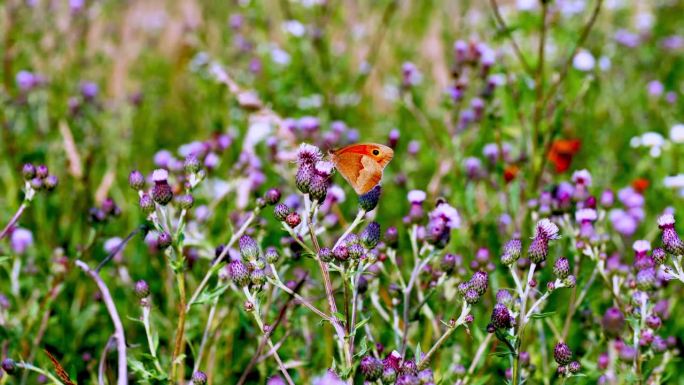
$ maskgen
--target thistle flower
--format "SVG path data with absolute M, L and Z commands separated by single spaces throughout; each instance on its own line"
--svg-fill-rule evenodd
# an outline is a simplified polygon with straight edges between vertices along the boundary
M 316 172 L 311 178 L 308 187 L 308 192 L 310 196 L 313 201 L 323 202 L 327 195 L 329 184 L 329 178 L 321 175 Z
M 141 172 L 137 170 L 133 170 L 129 175 L 128 182 L 129 180 L 129 185 L 132 189 L 137 190 L 142 190 L 144 187 L 145 183 L 145 179 Z
M 280 190 L 276 188 L 271 188 L 273 189 L 270 189 L 265 193 L 264 198 L 267 204 L 271 205 L 275 205 L 276 204 L 280 201 L 281 195 L 281 194 Z
M 36 177 L 41 179 L 45 179 L 49 174 L 49 170 L 47 166 L 42 164 L 36 167 Z
M 568 368 L 569 372 L 574 374 L 579 372 L 581 369 L 581 364 L 577 361 L 572 361 L 568 366 Z
M 569 263 L 567 259 L 563 257 L 557 259 L 554 265 L 553 270 L 554 275 L 559 279 L 564 279 L 568 277 L 570 270 L 570 268 Z
M 297 226 L 301 223 L 301 218 L 299 214 L 295 212 L 292 212 L 287 215 L 285 221 L 289 227 L 294 228 Z
M 155 210 L 155 205 L 153 199 L 147 194 L 145 193 L 140 196 L 139 201 L 139 206 L 142 211 L 146 214 L 150 214 L 154 212 Z
M 444 255 L 440 261 L 440 269 L 446 273 L 446 274 L 450 274 L 453 273 L 454 269 L 455 269 L 457 260 L 457 256 L 453 254 L 449 253 L 448 253 Z
M 33 245 L 34 241 L 32 233 L 30 230 L 22 228 L 15 228 L 12 232 L 10 238 L 10 246 L 13 252 L 17 254 L 17 255 L 21 255 L 25 253 L 27 249 Z
M 5 372 L 10 375 L 15 374 L 17 371 L 17 366 L 14 360 L 10 358 L 5 358 L 0 365 Z
M 537 223 L 534 237 L 528 249 L 528 253 L 530 260 L 534 263 L 538 264 L 544 261 L 548 255 L 548 245 L 550 240 L 554 240 L 559 238 L 558 234 L 559 230 L 555 224 L 546 218 L 541 220 Z
M 190 194 L 184 194 L 177 197 L 175 198 L 176 202 L 181 209 L 185 210 L 189 210 L 193 206 L 194 202 L 194 197 Z
M 314 174 L 314 167 L 312 163 L 302 163 L 299 167 L 295 177 L 295 183 L 297 188 L 303 193 L 309 193 L 310 188 Z
M 399 371 L 401 369 L 401 365 L 402 357 L 397 351 L 391 351 L 386 357 L 383 361 L 383 366 L 384 364 L 385 368 L 390 367 L 394 369 L 395 371 Z
M 274 216 L 277 220 L 281 221 L 285 221 L 288 216 L 291 212 L 291 209 L 286 205 L 282 203 L 279 203 L 275 205 L 274 210 Z
M 364 253 L 364 247 L 357 243 L 354 244 L 352 244 L 347 247 L 348 252 L 348 256 L 353 259 L 359 259 Z
M 509 329 L 512 325 L 512 318 L 510 313 L 507 307 L 503 304 L 497 303 L 494 307 L 491 317 L 491 325 L 496 329 Z
M 163 206 L 167 204 L 172 200 L 173 196 L 173 192 L 170 185 L 168 183 L 168 171 L 164 169 L 158 169 L 153 172 L 152 178 L 155 183 L 151 191 L 151 195 L 154 201 L 159 204 Z
M 590 238 L 594 236 L 594 230 L 593 223 L 597 218 L 597 213 L 595 209 L 591 208 L 585 208 L 578 210 L 575 214 L 576 221 L 580 224 L 580 236 L 584 238 Z
M 502 305 L 510 306 L 513 300 L 513 298 L 511 294 L 508 290 L 504 289 L 501 289 L 497 291 L 496 296 L 496 302 L 499 304 L 504 304 Z
M 239 249 L 243 260 L 248 261 L 252 261 L 256 259 L 259 253 L 259 248 L 257 242 L 251 237 L 247 235 L 243 235 L 239 240 Z
M 322 154 L 319 148 L 313 145 L 306 143 L 302 143 L 299 148 L 297 154 L 297 162 L 300 166 L 304 164 L 309 164 L 313 165 L 322 159 Z
M 383 384 L 394 384 L 397 378 L 397 371 L 392 367 L 385 366 L 382 373 L 381 378 Z
M 134 290 L 135 293 L 138 298 L 141 299 L 148 297 L 150 293 L 150 288 L 147 282 L 143 280 L 140 280 L 135 283 Z
M 656 315 L 652 314 L 648 316 L 647 316 L 645 320 L 646 325 L 650 328 L 654 330 L 659 329 L 662 324 L 662 320 Z
M 193 385 L 204 385 L 207 383 L 208 379 L 207 375 L 204 372 L 200 371 L 196 371 L 192 376 L 192 381 Z
M 253 285 L 258 286 L 263 285 L 266 281 L 266 275 L 263 269 L 257 268 L 250 272 L 250 280 Z
M 486 291 L 488 287 L 488 274 L 484 271 L 476 271 L 473 275 L 470 281 L 470 288 L 476 292 L 479 296 L 483 295 Z
M 501 257 L 501 262 L 506 265 L 509 266 L 513 265 L 519 258 L 521 254 L 522 248 L 522 243 L 520 239 L 510 239 L 504 246 L 504 251 Z
M 320 259 L 324 262 L 331 262 L 333 259 L 333 254 L 330 248 L 325 247 L 321 247 L 319 251 L 318 255 Z
M 172 242 L 172 238 L 170 234 L 168 232 L 164 231 L 164 232 L 159 233 L 157 237 L 157 247 L 161 250 L 165 249 L 170 246 Z
M 380 226 L 376 221 L 370 223 L 360 234 L 361 241 L 367 249 L 371 249 L 375 247 L 378 243 L 380 239 L 380 232 L 381 234 Z
M 201 167 L 201 163 L 198 157 L 194 154 L 190 154 L 185 158 L 183 166 L 186 173 L 190 174 L 194 174 L 200 171 Z
M 232 260 L 228 265 L 228 272 L 231 279 L 238 287 L 243 287 L 247 285 L 250 281 L 250 276 L 249 272 L 247 268 L 242 261 L 238 260 Z
M 563 342 L 559 342 L 555 345 L 554 352 L 554 358 L 558 365 L 563 366 L 568 365 L 571 361 L 573 355 L 568 345 Z
M 663 214 L 658 219 L 658 225 L 662 232 L 662 240 L 665 250 L 669 253 L 675 255 L 680 255 L 684 254 L 684 245 L 677 232 L 674 227 L 675 219 L 672 214 Z
M 373 210 L 377 205 L 381 196 L 382 188 L 380 185 L 376 185 L 373 189 L 364 194 L 359 196 L 358 200 L 360 208 L 364 211 L 368 212 Z
M 34 178 L 36 177 L 36 169 L 34 165 L 30 163 L 27 163 L 23 165 L 22 171 L 22 175 L 24 179 L 24 180 L 29 181 Z
M 653 251 L 651 256 L 655 264 L 660 265 L 664 264 L 668 255 L 665 252 L 662 248 L 655 248 Z
M 612 337 L 619 336 L 624 329 L 625 325 L 625 319 L 624 314 L 616 307 L 612 307 L 607 309 L 603 316 L 602 321 L 602 326 L 604 331 L 607 335 Z
M 479 301 L 480 297 L 480 296 L 477 291 L 473 290 L 474 289 L 470 289 L 465 292 L 464 299 L 467 303 L 472 305 L 477 303 Z
M 271 246 L 266 249 L 264 253 L 264 257 L 267 263 L 272 264 L 273 264 L 277 263 L 280 257 L 280 256 L 276 248 Z
M 342 261 L 346 261 L 349 257 L 350 255 L 348 249 L 345 245 L 340 245 L 333 250 L 333 255 L 337 260 Z
M 391 226 L 386 229 L 383 240 L 388 247 L 394 247 L 397 245 L 398 241 L 398 231 L 396 227 L 392 226 Z
M 384 367 L 383 363 L 378 359 L 370 355 L 366 355 L 361 359 L 359 367 L 362 373 L 367 381 L 376 381 L 382 376 Z
M 656 272 L 654 268 L 650 267 L 639 271 L 636 276 L 636 284 L 639 289 L 645 291 L 651 290 L 655 287 L 657 280 Z

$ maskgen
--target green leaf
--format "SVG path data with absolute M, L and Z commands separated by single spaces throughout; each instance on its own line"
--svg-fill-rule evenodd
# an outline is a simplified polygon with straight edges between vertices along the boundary
M 531 319 L 543 319 L 549 317 L 556 313 L 553 311 L 551 312 L 549 312 L 535 313 L 530 316 Z
M 336 312 L 332 313 L 334 317 L 341 321 L 346 321 L 346 319 L 345 315 L 339 312 Z
M 420 362 L 421 360 L 422 354 L 420 342 L 419 342 L 416 347 L 415 352 L 415 362 Z
M 370 321 L 370 318 L 366 318 L 357 323 L 356 328 L 355 326 L 355 331 L 360 329 Z

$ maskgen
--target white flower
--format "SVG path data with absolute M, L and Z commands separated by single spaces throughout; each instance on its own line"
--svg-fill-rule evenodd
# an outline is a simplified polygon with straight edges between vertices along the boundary
M 670 140 L 674 143 L 684 143 L 684 124 L 678 123 L 673 126 L 670 130 Z
M 641 138 L 641 142 L 643 146 L 652 147 L 662 147 L 665 143 L 664 137 L 660 134 L 656 132 L 645 132 Z
M 271 50 L 271 59 L 276 63 L 282 65 L 287 65 L 291 62 L 291 58 L 290 54 L 283 50 L 279 48 L 276 47 Z
M 638 253 L 644 253 L 650 250 L 651 250 L 651 245 L 649 241 L 647 240 L 636 240 L 633 244 L 633 250 Z
M 586 72 L 591 71 L 595 67 L 596 61 L 593 55 L 588 51 L 584 49 L 580 49 L 573 59 L 573 67 L 578 70 Z
M 344 191 L 340 186 L 336 185 L 333 185 L 329 187 L 328 192 L 328 197 L 330 197 L 336 201 L 337 202 L 341 203 L 345 201 L 346 199 L 346 195 Z
M 536 0 L 517 0 L 516 3 L 516 8 L 520 11 L 529 11 L 533 10 L 537 8 L 538 1 Z
M 662 227 L 666 226 L 670 226 L 675 224 L 675 219 L 673 215 L 671 214 L 662 214 L 657 220 L 658 226 Z
M 426 194 L 424 191 L 420 190 L 412 190 L 408 192 L 407 197 L 409 201 L 409 202 L 419 204 L 423 202 L 426 198 Z

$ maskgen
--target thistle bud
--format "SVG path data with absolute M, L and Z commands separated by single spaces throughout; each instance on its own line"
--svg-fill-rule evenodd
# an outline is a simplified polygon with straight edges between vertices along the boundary
M 572 361 L 568 366 L 568 368 L 569 372 L 574 374 L 579 372 L 581 369 L 581 364 L 577 361 Z
M 295 177 L 295 183 L 297 187 L 302 193 L 306 194 L 310 192 L 310 188 L 314 174 L 314 165 L 311 163 L 304 163 L 299 166 L 299 168 Z
M 25 163 L 22 169 L 22 175 L 24 179 L 24 180 L 29 181 L 34 178 L 36 177 L 36 169 L 34 165 L 30 163 Z
M 473 290 L 474 289 L 470 289 L 465 292 L 464 299 L 468 304 L 475 304 L 479 301 L 480 297 L 480 296 L 477 291 Z
M 340 245 L 333 250 L 333 255 L 337 260 L 341 261 L 345 261 L 350 258 L 349 257 L 349 252 L 347 247 L 343 245 Z
M 386 245 L 390 247 L 394 247 L 397 245 L 398 241 L 398 231 L 396 227 L 392 226 L 391 226 L 386 229 L 384 237 L 384 241 Z
M 567 259 L 562 257 L 557 259 L 554 265 L 553 270 L 554 275 L 559 279 L 564 279 L 569 276 L 570 268 L 569 263 Z
M 446 274 L 450 274 L 453 273 L 454 269 L 455 269 L 457 260 L 457 256 L 453 254 L 449 253 L 448 253 L 444 255 L 440 261 L 440 269 L 446 273 Z
M 15 361 L 10 358 L 5 358 L 0 365 L 5 372 L 10 375 L 15 374 L 17 371 L 17 366 L 15 362 Z
M 555 345 L 554 352 L 554 358 L 558 365 L 563 366 L 567 365 L 571 362 L 572 356 L 572 352 L 567 344 L 563 342 L 559 342 Z
M 650 328 L 655 330 L 659 328 L 662 324 L 661 318 L 657 316 L 652 314 L 647 317 L 645 321 L 647 326 Z
M 361 209 L 367 212 L 372 211 L 377 205 L 381 196 L 382 188 L 380 185 L 376 185 L 373 189 L 364 194 L 359 196 L 359 205 Z
M 207 375 L 203 372 L 202 371 L 198 371 L 194 373 L 192 377 L 192 381 L 193 385 L 204 385 L 207 383 L 208 379 Z
M 372 356 L 368 355 L 361 359 L 359 367 L 366 380 L 372 382 L 378 380 L 382 376 L 384 367 L 382 362 L 378 359 Z
M 397 373 L 395 369 L 393 367 L 389 366 L 385 366 L 383 370 L 381 378 L 383 384 L 394 384 L 397 378 Z
M 278 203 L 281 197 L 281 193 L 279 189 L 275 188 L 272 188 L 267 191 L 264 196 L 266 203 L 270 205 L 274 205 Z
M 350 245 L 347 248 L 349 257 L 353 259 L 359 259 L 364 253 L 364 247 L 357 243 Z
M 228 272 L 231 279 L 238 287 L 243 287 L 247 285 L 250 280 L 250 276 L 249 272 L 247 268 L 242 261 L 238 260 L 232 260 L 228 265 Z
M 159 233 L 157 237 L 157 245 L 160 250 L 166 249 L 168 247 L 172 244 L 172 238 L 170 234 L 168 232 L 164 231 L 164 232 Z
M 269 264 L 273 264 L 277 263 L 280 257 L 279 253 L 275 247 L 268 247 L 265 252 L 264 256 L 266 260 Z
M 258 286 L 263 285 L 266 281 L 266 275 L 263 269 L 255 269 L 251 271 L 250 276 L 250 280 L 253 285 Z
M 150 214 L 155 211 L 155 205 L 153 199 L 147 194 L 143 194 L 139 199 L 139 206 L 143 212 L 143 213 L 148 214 Z
M 176 198 L 176 202 L 181 209 L 185 210 L 189 210 L 193 206 L 194 202 L 194 197 L 190 194 L 184 194 L 177 197 Z
M 151 195 L 154 201 L 159 204 L 163 206 L 167 204 L 172 200 L 173 196 L 173 192 L 171 187 L 168 183 L 168 171 L 162 169 L 158 169 L 153 172 L 153 179 L 155 183 L 151 191 Z
M 507 307 L 503 304 L 497 303 L 494 308 L 491 317 L 491 324 L 497 329 L 509 329 L 512 325 L 512 318 L 510 313 Z
M 661 248 L 655 248 L 652 252 L 652 256 L 651 256 L 653 260 L 656 265 L 661 265 L 665 263 L 667 256 L 666 252 Z
M 57 176 L 53 175 L 48 175 L 43 181 L 44 186 L 47 191 L 51 191 L 55 189 L 58 184 L 58 180 Z
M 657 281 L 656 273 L 655 269 L 651 267 L 651 268 L 644 269 L 638 272 L 636 276 L 636 281 L 637 287 L 641 290 L 646 291 L 651 290 L 654 288 Z
M 470 281 L 470 287 L 478 293 L 478 295 L 483 295 L 486 291 L 488 287 L 488 274 L 483 271 L 477 271 L 472 277 Z
M 623 330 L 625 326 L 625 318 L 623 314 L 618 307 L 610 307 L 604 314 L 602 320 L 602 324 L 604 331 L 608 336 L 612 337 L 619 336 Z
M 380 225 L 376 222 L 371 222 L 360 234 L 361 241 L 367 249 L 371 249 L 375 247 L 378 243 L 380 239 L 380 231 L 381 233 Z
M 184 169 L 186 173 L 190 174 L 194 174 L 200 171 L 201 165 L 201 163 L 199 159 L 196 155 L 192 154 L 188 156 L 187 156 L 184 161 Z
M 254 239 L 247 235 L 243 235 L 239 240 L 239 248 L 242 258 L 246 261 L 250 261 L 255 260 L 259 253 L 259 249 L 257 244 Z
M 508 290 L 504 289 L 500 289 L 496 294 L 496 300 L 498 304 L 502 304 L 509 307 L 513 300 L 513 298 L 511 294 Z
M 29 181 L 31 188 L 37 191 L 42 190 L 43 186 L 43 180 L 37 177 L 35 177 Z
M 330 248 L 324 247 L 319 250 L 318 257 L 324 262 L 331 262 L 333 259 L 333 254 Z
M 292 228 L 294 228 L 297 226 L 301 223 L 301 218 L 299 214 L 295 212 L 292 212 L 287 215 L 285 222 Z
M 49 174 L 49 170 L 47 166 L 45 165 L 38 165 L 40 166 L 36 167 L 36 177 L 42 179 L 46 178 Z
M 134 290 L 136 295 L 139 299 L 142 299 L 150 295 L 150 290 L 149 286 L 147 282 L 143 280 L 138 280 L 135 284 Z
M 509 266 L 513 265 L 520 257 L 522 249 L 522 242 L 518 239 L 511 239 L 504 245 L 504 249 L 503 254 L 501 257 L 501 262 L 506 265 Z
M 291 212 L 290 208 L 284 204 L 282 203 L 278 203 L 274 208 L 274 216 L 277 220 L 281 221 L 285 221 Z
M 133 170 L 129 175 L 128 182 L 129 180 L 129 185 L 132 189 L 137 190 L 142 190 L 144 187 L 145 183 L 145 179 L 141 172 L 137 170 Z

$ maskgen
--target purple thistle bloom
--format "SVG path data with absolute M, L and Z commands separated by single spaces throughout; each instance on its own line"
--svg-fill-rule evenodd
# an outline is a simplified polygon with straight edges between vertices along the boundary
M 553 270 L 554 275 L 559 279 L 564 279 L 568 277 L 570 271 L 570 267 L 569 263 L 567 259 L 563 257 L 557 259 L 554 265 Z
M 291 212 L 290 208 L 286 205 L 282 203 L 278 203 L 274 208 L 274 216 L 277 220 L 281 221 L 285 221 L 287 217 Z
M 652 253 L 652 258 L 655 264 L 660 265 L 661 265 L 666 262 L 667 255 L 665 251 L 661 248 L 655 248 Z
M 333 259 L 333 252 L 329 249 L 331 248 L 323 247 L 319 250 L 318 257 L 324 262 L 331 262 Z
M 255 240 L 251 237 L 247 235 L 243 235 L 239 240 L 239 248 L 241 255 L 244 260 L 249 261 L 255 260 L 259 253 L 258 245 Z
M 395 385 L 420 385 L 420 381 L 419 381 L 418 377 L 412 374 L 402 374 L 402 375 L 398 377 L 395 383 Z
M 316 172 L 311 178 L 308 187 L 308 192 L 310 196 L 313 201 L 322 202 L 324 201 L 327 195 L 329 184 L 329 176 L 324 176 Z
M 10 246 L 13 252 L 19 255 L 24 254 L 29 247 L 33 245 L 33 237 L 32 232 L 26 229 L 22 228 L 16 228 L 11 232 L 10 242 Z
M 134 291 L 136 295 L 139 299 L 142 299 L 150 295 L 150 290 L 149 286 L 147 282 L 143 280 L 140 280 L 136 282 L 134 287 Z
M 295 182 L 298 189 L 303 193 L 309 193 L 312 180 L 314 176 L 314 167 L 313 163 L 305 162 L 306 163 L 301 163 L 295 177 Z
M 202 371 L 198 371 L 193 374 L 192 379 L 193 385 L 204 385 L 207 383 L 208 379 L 207 375 L 203 372 Z
M 145 179 L 141 172 L 136 170 L 133 170 L 129 175 L 129 185 L 132 189 L 136 190 L 140 190 L 144 188 L 145 183 Z
M 173 196 L 173 192 L 167 180 L 168 176 L 168 171 L 162 169 L 158 169 L 153 172 L 152 178 L 155 184 L 154 185 L 151 192 L 151 195 L 154 201 L 163 206 L 167 204 L 172 200 Z
M 25 163 L 27 164 L 24 164 L 22 169 L 22 173 L 24 180 L 29 181 L 35 177 L 36 177 L 36 169 L 34 165 L 30 163 Z
M 484 271 L 476 271 L 473 275 L 470 281 L 470 285 L 471 289 L 475 290 L 480 296 L 484 294 L 488 287 L 488 274 Z
M 173 240 L 171 236 L 168 232 L 164 231 L 164 232 L 159 233 L 157 237 L 157 247 L 162 250 L 165 249 L 171 245 Z
M 383 383 L 390 384 L 391 384 L 395 383 L 397 376 L 397 372 L 393 367 L 389 366 L 385 366 L 381 377 Z
M 444 255 L 440 261 L 440 269 L 446 273 L 446 274 L 450 274 L 453 273 L 454 269 L 455 269 L 458 257 L 456 255 L 449 253 L 448 253 Z
M 232 260 L 228 265 L 228 272 L 229 276 L 234 283 L 239 287 L 243 287 L 247 285 L 250 280 L 250 276 L 249 272 L 247 268 L 241 260 Z
M 348 255 L 353 259 L 358 259 L 363 255 L 365 250 L 364 249 L 360 244 L 356 243 L 347 246 Z
M 528 249 L 528 254 L 531 261 L 537 264 L 543 262 L 546 258 L 548 254 L 548 245 L 550 240 L 554 240 L 559 238 L 558 233 L 559 229 L 555 224 L 548 219 L 542 219 L 537 224 L 534 237 Z
M 333 250 L 333 255 L 337 260 L 342 261 L 346 261 L 349 257 L 349 252 L 347 246 L 343 245 L 340 245 Z
M 381 231 L 379 223 L 375 222 L 368 223 L 370 224 L 361 232 L 360 237 L 361 241 L 367 249 L 372 249 L 379 243 Z
M 501 257 L 501 262 L 506 265 L 509 266 L 515 263 L 520 257 L 522 249 L 522 243 L 520 239 L 510 239 L 504 246 L 504 251 Z
M 678 234 L 674 227 L 675 219 L 672 214 L 663 214 L 658 219 L 658 225 L 662 232 L 662 240 L 665 250 L 669 253 L 675 255 L 680 255 L 684 254 L 684 244 Z
M 297 155 L 297 162 L 300 166 L 306 164 L 314 165 L 322 159 L 322 154 L 319 148 L 313 145 L 305 143 L 302 143 L 299 148 Z
M 654 268 L 650 267 L 639 271 L 636 277 L 636 282 L 638 289 L 646 291 L 651 290 L 656 286 L 657 280 L 656 272 Z
M 153 199 L 147 194 L 145 193 L 140 196 L 139 201 L 139 206 L 143 212 L 143 213 L 147 214 L 151 214 L 155 209 L 155 205 Z
M 512 295 L 511 294 L 508 290 L 504 289 L 501 289 L 497 291 L 496 296 L 496 301 L 498 304 L 502 304 L 508 306 L 512 303 L 513 299 Z
M 512 325 L 512 318 L 510 313 L 507 307 L 503 304 L 497 303 L 494 307 L 491 317 L 491 324 L 497 329 L 509 329 Z
M 359 367 L 362 373 L 367 381 L 375 381 L 379 379 L 382 375 L 384 367 L 383 363 L 378 359 L 369 355 L 367 355 L 362 358 L 360 362 Z
M 392 226 L 391 226 L 386 229 L 383 239 L 386 245 L 390 247 L 394 247 L 397 245 L 398 241 L 398 231 L 396 227 Z
M 554 358 L 557 363 L 561 366 L 567 365 L 571 362 L 572 356 L 572 352 L 567 344 L 563 342 L 559 342 L 555 345 L 554 352 Z

